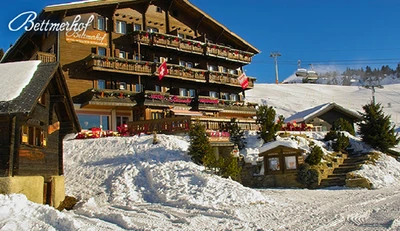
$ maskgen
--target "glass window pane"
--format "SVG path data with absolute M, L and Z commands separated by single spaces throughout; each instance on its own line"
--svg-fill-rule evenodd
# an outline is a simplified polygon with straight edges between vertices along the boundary
M 191 97 L 195 97 L 195 90 L 194 89 L 190 89 L 189 92 L 189 96 Z
M 86 130 L 90 129 L 94 127 L 100 127 L 100 116 L 98 115 L 79 115 L 78 113 L 78 118 L 82 129 L 86 129 Z
M 217 96 L 217 92 L 213 91 L 210 91 L 209 94 L 209 96 L 215 98 L 219 98 Z
M 119 58 L 126 58 L 126 52 L 124 51 L 120 51 L 119 54 Z
M 109 116 L 101 116 L 101 126 L 103 130 L 109 130 L 109 121 L 108 123 L 109 119 Z
M 270 158 L 268 159 L 269 163 L 269 170 L 275 171 L 280 170 L 280 166 L 279 159 L 278 157 L 272 157 L 274 158 Z
M 100 80 L 98 80 L 98 84 L 97 88 L 100 89 L 105 89 L 105 80 L 98 79 Z
M 157 85 L 155 85 L 155 91 L 157 92 L 161 92 L 161 86 Z
M 180 96 L 187 96 L 187 89 L 181 88 L 179 89 L 180 93 Z
M 296 157 L 294 156 L 287 156 L 289 157 L 285 157 L 285 163 L 286 169 L 290 170 L 297 169 L 296 161 Z
M 142 29 L 141 25 L 139 24 L 134 24 L 134 31 L 141 31 Z
M 105 22 L 104 17 L 100 16 L 99 16 L 97 20 L 97 26 L 98 30 L 105 30 Z
M 106 48 L 99 47 L 98 50 L 98 55 L 102 56 L 106 56 Z

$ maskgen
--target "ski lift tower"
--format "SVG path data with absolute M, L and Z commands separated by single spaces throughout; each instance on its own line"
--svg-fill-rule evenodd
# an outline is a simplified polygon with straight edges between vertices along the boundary
M 369 77 L 368 77 L 367 81 L 370 83 L 366 85 L 364 85 L 365 88 L 373 90 L 372 91 L 372 101 L 374 105 L 376 103 L 375 94 L 375 89 L 376 87 L 379 88 L 383 89 L 384 87 L 380 84 L 380 80 L 378 77 L 377 82 L 378 83 L 374 82 L 373 81 L 371 76 Z
M 274 58 L 275 66 L 275 70 L 276 84 L 280 83 L 279 82 L 278 66 L 277 57 L 281 56 L 282 55 L 278 52 L 271 52 L 270 55 L 271 58 Z

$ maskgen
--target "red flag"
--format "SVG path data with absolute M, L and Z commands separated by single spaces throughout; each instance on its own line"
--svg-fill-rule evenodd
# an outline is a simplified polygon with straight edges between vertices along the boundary
M 238 78 L 238 80 L 243 89 L 246 89 L 248 87 L 249 83 L 249 82 L 248 78 L 244 72 L 243 71 L 242 76 L 241 74 Z
M 160 66 L 158 69 L 159 76 L 159 80 L 161 80 L 164 76 L 168 74 L 167 63 L 164 61 Z

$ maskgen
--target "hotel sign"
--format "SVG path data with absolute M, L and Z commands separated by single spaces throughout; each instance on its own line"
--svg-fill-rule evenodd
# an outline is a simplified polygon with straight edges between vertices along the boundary
M 91 30 L 89 31 L 84 31 L 72 33 L 70 32 L 65 32 L 66 41 L 69 43 L 74 42 L 91 45 L 106 47 L 108 46 L 108 40 L 107 33 L 103 31 Z

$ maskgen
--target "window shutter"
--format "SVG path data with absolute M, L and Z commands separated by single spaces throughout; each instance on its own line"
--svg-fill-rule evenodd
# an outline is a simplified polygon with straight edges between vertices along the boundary
M 98 27 L 98 17 L 100 16 L 96 15 L 95 14 L 94 20 L 92 26 L 93 24 L 93 29 L 97 29 Z
M 113 23 L 113 28 L 114 26 L 113 30 L 116 34 L 117 30 L 117 20 L 114 20 Z
M 112 89 L 111 82 L 112 81 L 106 81 L 106 89 Z
M 110 48 L 107 48 L 106 51 L 106 56 L 108 57 L 112 56 L 110 55 L 111 51 L 110 53 Z
M 115 49 L 114 52 L 114 57 L 118 58 L 119 56 L 120 50 L 119 49 Z
M 92 47 L 91 49 L 91 53 L 94 54 L 98 54 L 98 47 Z
M 108 31 L 108 27 L 109 21 L 108 17 L 105 17 L 105 31 Z
M 133 32 L 133 28 L 134 24 L 132 23 L 133 24 L 128 24 L 127 22 L 126 27 L 126 33 L 130 33 Z

